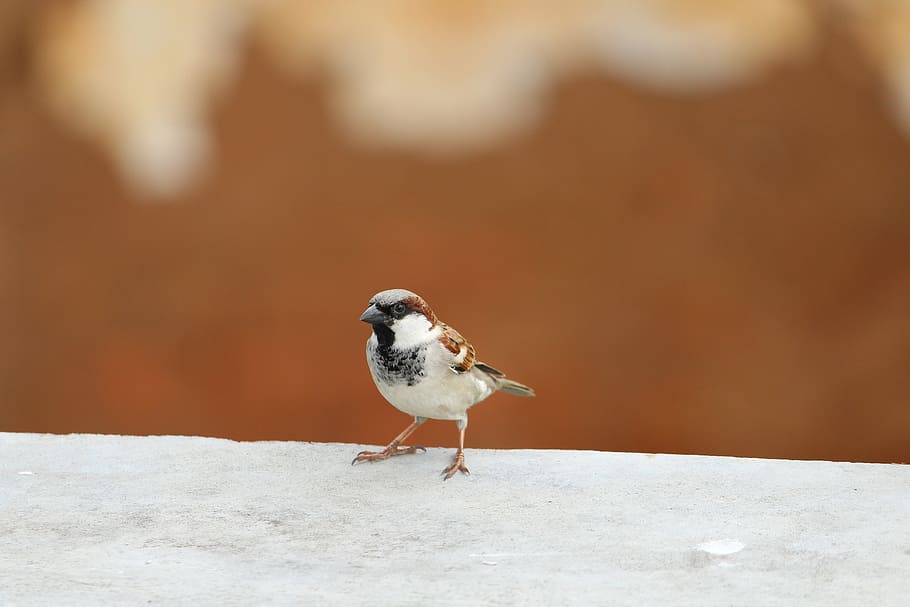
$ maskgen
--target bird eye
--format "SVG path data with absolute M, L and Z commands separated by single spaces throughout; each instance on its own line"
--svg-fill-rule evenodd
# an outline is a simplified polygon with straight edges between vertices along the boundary
M 398 302 L 392 306 L 391 310 L 394 316 L 400 317 L 404 315 L 406 311 L 406 307 L 404 303 Z

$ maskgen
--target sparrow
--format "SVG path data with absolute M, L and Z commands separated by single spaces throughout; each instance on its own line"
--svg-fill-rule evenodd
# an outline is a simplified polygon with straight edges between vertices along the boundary
M 536 395 L 530 387 L 506 378 L 504 373 L 476 359 L 474 347 L 455 329 L 440 321 L 425 300 L 413 292 L 402 289 L 391 289 L 374 294 L 360 320 L 372 325 L 372 332 L 367 342 L 366 355 L 369 369 L 375 384 L 382 396 L 397 409 L 414 417 L 414 421 L 380 452 L 361 451 L 351 463 L 383 460 L 393 456 L 416 453 L 424 447 L 401 447 L 402 443 L 428 419 L 455 421 L 459 434 L 459 445 L 451 465 L 442 471 L 445 481 L 459 472 L 470 474 L 464 462 L 464 437 L 468 422 L 467 409 L 498 391 L 524 397 Z

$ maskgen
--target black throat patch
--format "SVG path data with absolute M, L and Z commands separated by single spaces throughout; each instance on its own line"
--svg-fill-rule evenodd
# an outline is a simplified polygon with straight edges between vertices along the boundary
M 394 332 L 391 328 L 384 324 L 377 324 L 375 325 L 371 325 L 376 336 L 380 347 L 384 347 L 388 348 L 393 345 L 395 338 Z
M 378 344 L 369 348 L 370 362 L 377 380 L 387 385 L 397 385 L 404 384 L 412 386 L 420 382 L 425 374 L 425 367 L 426 347 L 419 346 L 407 349 L 401 349 L 393 347 L 394 339 L 394 333 L 387 327 L 383 326 L 384 332 L 376 331 Z M 385 331 L 390 333 L 391 337 L 384 335 Z M 374 330 L 380 328 L 376 326 Z

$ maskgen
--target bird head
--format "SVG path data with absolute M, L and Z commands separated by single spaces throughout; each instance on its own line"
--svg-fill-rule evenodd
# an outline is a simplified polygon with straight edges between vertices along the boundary
M 432 330 L 436 327 L 438 320 L 432 310 L 422 298 L 413 292 L 403 289 L 391 289 L 376 294 L 370 299 L 368 308 L 361 315 L 360 320 L 371 325 L 374 332 L 382 345 L 394 345 L 400 348 L 409 348 L 435 339 Z

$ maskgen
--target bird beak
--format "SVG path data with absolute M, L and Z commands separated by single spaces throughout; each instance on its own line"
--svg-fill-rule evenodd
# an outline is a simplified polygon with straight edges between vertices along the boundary
M 374 305 L 370 305 L 363 313 L 360 318 L 361 321 L 374 325 L 379 324 L 384 324 L 388 321 L 388 316 Z

